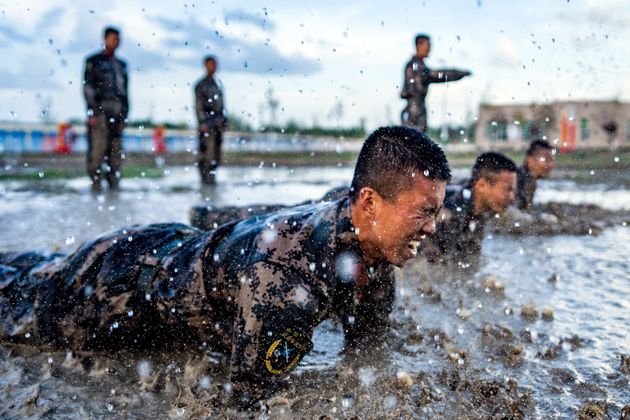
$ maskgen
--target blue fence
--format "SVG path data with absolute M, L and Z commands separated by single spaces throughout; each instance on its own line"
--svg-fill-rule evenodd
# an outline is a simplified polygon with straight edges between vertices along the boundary
M 358 151 L 362 144 L 362 139 L 344 139 L 285 135 L 273 133 L 234 133 L 230 132 L 225 134 L 223 148 L 227 151 L 245 152 L 284 151 L 319 152 L 324 151 L 331 152 Z M 53 153 L 57 136 L 57 128 L 52 126 L 17 127 L 0 125 L 0 154 L 43 153 Z M 126 128 L 123 135 L 123 148 L 129 152 L 145 152 L 149 153 L 154 152 L 153 129 Z M 168 152 L 183 152 L 196 150 L 198 141 L 196 132 L 192 130 L 165 130 L 164 135 Z M 73 152 L 81 153 L 87 151 L 87 141 L 85 127 L 72 127 L 76 137 L 70 146 Z

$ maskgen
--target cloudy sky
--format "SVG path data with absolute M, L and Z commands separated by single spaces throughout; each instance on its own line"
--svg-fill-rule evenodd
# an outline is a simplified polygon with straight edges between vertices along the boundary
M 265 102 L 270 87 L 279 103 L 277 118 L 281 124 L 291 118 L 305 124 L 353 125 L 365 117 L 369 128 L 397 121 L 404 103 L 399 97 L 403 66 L 413 53 L 413 36 L 421 31 L 432 35 L 432 52 L 427 62 L 432 68 L 451 67 L 471 69 L 473 76 L 459 82 L 432 86 L 428 99 L 430 126 L 474 119 L 480 102 L 515 103 L 561 99 L 630 99 L 630 8 L 625 0 L 535 0 L 521 1 L 485 0 L 434 0 L 373 2 L 321 0 L 317 2 L 256 1 L 220 0 L 195 2 L 128 0 L 11 0 L 0 0 L 0 120 L 39 121 L 44 108 L 54 120 L 83 117 L 85 109 L 81 84 L 84 58 L 101 48 L 103 26 L 113 24 L 121 28 L 123 44 L 117 53 L 130 65 L 131 119 L 152 118 L 159 121 L 193 121 L 192 85 L 203 75 L 201 57 L 212 52 L 220 59 L 219 79 L 223 82 L 228 110 L 257 126 L 268 123 L 271 117 Z

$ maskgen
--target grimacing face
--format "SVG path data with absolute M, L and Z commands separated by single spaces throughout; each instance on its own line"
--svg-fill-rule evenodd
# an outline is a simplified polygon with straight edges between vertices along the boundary
M 552 150 L 544 148 L 539 149 L 531 155 L 527 157 L 527 166 L 528 170 L 533 177 L 538 178 L 547 178 L 550 174 L 554 166 L 554 156 Z
M 480 192 L 482 196 L 478 198 L 483 201 L 485 209 L 497 213 L 502 213 L 514 202 L 517 180 L 517 176 L 515 172 L 505 171 L 501 171 L 492 182 L 484 178 L 481 180 L 484 184 Z
M 436 219 L 442 207 L 445 195 L 446 181 L 432 180 L 423 176 L 417 176 L 411 188 L 398 194 L 393 200 L 389 201 L 384 199 L 379 195 L 376 200 L 370 235 L 373 247 L 379 251 L 380 255 L 394 265 L 402 267 L 406 261 L 416 256 L 420 243 L 426 236 L 434 233 L 436 228 Z

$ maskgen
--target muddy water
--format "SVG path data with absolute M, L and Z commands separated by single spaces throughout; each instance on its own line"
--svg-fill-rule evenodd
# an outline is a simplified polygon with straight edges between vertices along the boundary
M 327 418 L 402 417 L 451 417 L 474 418 L 511 415 L 537 418 L 576 417 L 578 412 L 620 418 L 623 407 L 630 404 L 630 361 L 621 357 L 630 352 L 630 230 L 622 225 L 608 228 L 596 236 L 515 236 L 491 235 L 483 242 L 483 261 L 478 272 L 463 272 L 442 267 L 429 267 L 420 260 L 410 263 L 400 275 L 396 310 L 392 318 L 393 328 L 384 357 L 369 353 L 356 357 L 341 356 L 342 332 L 329 321 L 316 330 L 314 351 L 304 361 L 294 376 L 291 386 L 254 413 L 254 417 L 321 417 Z M 86 180 L 0 183 L 0 250 L 59 249 L 68 253 L 82 241 L 107 229 L 129 224 L 187 220 L 189 206 L 203 202 L 219 205 L 297 202 L 322 195 L 328 188 L 348 182 L 352 171 L 346 168 L 272 169 L 227 169 L 219 174 L 220 186 L 213 190 L 199 191 L 196 173 L 176 167 L 162 180 L 126 180 L 117 196 L 91 197 Z M 223 408 L 225 376 L 220 355 L 174 354 L 70 354 L 4 344 L 0 348 L 0 417 L 158 417 L 242 416 Z M 541 183 L 539 199 L 598 204 L 613 210 L 630 209 L 630 191 L 626 174 L 601 179 L 586 173 L 566 179 L 557 178 Z

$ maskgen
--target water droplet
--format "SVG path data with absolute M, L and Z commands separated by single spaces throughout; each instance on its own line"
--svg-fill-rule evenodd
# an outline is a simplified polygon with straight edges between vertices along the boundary
M 210 378 L 208 376 L 204 376 L 200 379 L 200 383 L 199 384 L 201 388 L 208 389 L 210 388 L 211 382 Z
M 138 363 L 137 368 L 138 374 L 139 374 L 141 378 L 147 378 L 151 375 L 152 371 L 152 368 L 150 362 L 145 360 L 143 360 Z
M 65 243 L 67 245 L 71 245 L 75 243 L 75 237 L 73 236 L 71 236 L 66 238 Z

